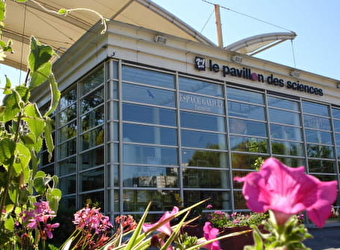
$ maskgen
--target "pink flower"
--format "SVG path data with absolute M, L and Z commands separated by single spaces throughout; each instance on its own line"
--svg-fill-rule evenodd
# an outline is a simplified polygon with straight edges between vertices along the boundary
M 220 231 L 216 228 L 214 228 L 212 227 L 210 222 L 206 222 L 203 228 L 204 234 L 204 238 L 209 241 L 210 240 L 216 239 L 217 235 L 219 232 Z M 216 240 L 215 242 L 209 243 L 204 246 L 204 248 L 206 248 L 210 250 L 220 250 L 219 242 Z
M 174 206 L 172 211 L 170 212 L 166 211 L 157 223 L 151 224 L 144 223 L 142 227 L 144 232 L 146 232 L 153 228 L 156 228 L 156 230 L 164 233 L 169 236 L 172 234 L 172 230 L 170 224 L 170 220 L 162 225 L 158 227 L 156 226 L 165 220 L 169 218 L 174 216 L 179 210 L 179 208 L 175 206 Z
M 322 227 L 330 214 L 332 204 L 335 200 L 337 195 L 337 181 L 331 181 L 323 182 L 312 176 L 304 173 L 304 167 L 291 168 L 285 165 L 275 158 L 268 158 L 262 165 L 259 172 L 253 172 L 244 177 L 235 177 L 234 180 L 244 183 L 243 190 L 243 194 L 250 209 L 255 212 L 264 212 L 271 209 L 274 213 L 278 224 L 283 224 L 291 216 L 306 210 L 309 218 L 317 227 Z
M 208 209 L 212 209 L 214 207 L 210 204 L 209 204 L 205 207 Z

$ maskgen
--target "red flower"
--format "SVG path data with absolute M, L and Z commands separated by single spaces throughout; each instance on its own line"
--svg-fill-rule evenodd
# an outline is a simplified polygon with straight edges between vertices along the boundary
M 323 182 L 312 176 L 304 173 L 304 167 L 292 168 L 285 165 L 275 158 L 268 158 L 262 165 L 259 172 L 253 172 L 244 177 L 235 177 L 234 180 L 244 183 L 243 190 L 243 194 L 250 209 L 255 212 L 264 212 L 271 209 L 274 213 L 278 224 L 283 224 L 291 216 L 306 210 L 309 218 L 317 227 L 322 227 L 329 216 L 330 216 L 332 204 L 335 200 L 337 195 L 337 181 L 333 181 Z

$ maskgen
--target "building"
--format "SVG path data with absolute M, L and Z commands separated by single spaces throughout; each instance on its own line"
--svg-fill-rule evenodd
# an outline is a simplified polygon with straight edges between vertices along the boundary
M 108 24 L 108 31 L 101 36 L 102 25 L 96 24 L 68 49 L 54 64 L 54 71 L 59 83 L 62 96 L 58 110 L 54 115 L 55 123 L 55 154 L 52 162 L 47 162 L 47 154 L 42 154 L 42 168 L 47 172 L 58 174 L 63 195 L 62 206 L 68 208 L 78 208 L 84 205 L 87 199 L 98 202 L 104 211 L 111 214 L 142 214 L 149 201 L 153 201 L 152 213 L 161 213 L 182 202 L 186 206 L 206 198 L 211 198 L 210 202 L 216 210 L 243 211 L 247 209 L 241 193 L 241 185 L 232 181 L 234 176 L 242 176 L 255 169 L 251 166 L 257 158 L 276 157 L 289 166 L 306 166 L 306 171 L 322 180 L 339 180 L 340 142 L 340 110 L 339 87 L 336 80 L 249 56 L 227 49 L 218 47 L 186 25 L 181 26 L 182 33 L 155 29 L 142 27 L 112 19 Z M 42 88 L 32 96 L 42 108 L 49 102 L 49 90 Z M 154 20 L 159 21 L 170 20 L 171 14 L 156 8 Z

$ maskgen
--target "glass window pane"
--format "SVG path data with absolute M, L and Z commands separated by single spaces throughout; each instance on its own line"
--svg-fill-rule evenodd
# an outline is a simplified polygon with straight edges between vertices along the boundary
M 304 115 L 304 123 L 305 127 L 317 129 L 327 130 L 331 130 L 330 119 L 326 118 L 316 117 L 314 116 Z
M 104 172 L 103 168 L 99 168 L 91 171 L 89 171 L 79 174 L 79 178 L 80 188 L 81 191 L 88 191 L 96 189 L 99 189 L 104 187 Z
M 309 168 L 309 172 L 326 173 L 335 173 L 336 169 L 336 165 L 335 162 L 331 161 L 313 160 L 309 160 L 308 162 Z
M 72 155 L 76 153 L 76 138 L 73 139 L 68 141 L 64 143 L 59 146 L 59 159 L 61 159 Z
M 265 112 L 264 107 L 254 105 L 241 103 L 230 101 L 228 103 L 228 114 L 231 116 L 235 116 L 243 118 L 247 118 L 259 120 L 265 120 Z
M 104 141 L 104 131 L 103 127 L 99 127 L 86 133 L 81 136 L 82 141 L 81 146 L 82 144 L 82 150 L 85 150 L 98 145 L 102 144 Z
M 62 142 L 68 139 L 75 137 L 77 134 L 77 125 L 76 121 L 74 121 L 63 127 L 58 131 L 60 131 L 59 136 L 60 134 L 60 138 L 59 142 Z
M 128 121 L 140 122 L 145 123 L 164 125 L 175 126 L 176 124 L 176 114 L 175 110 L 166 109 L 162 108 L 145 106 L 143 105 L 138 105 L 134 104 L 124 103 L 123 106 L 123 120 Z
M 228 167 L 227 162 L 227 153 L 225 152 L 212 151 L 204 150 L 197 150 L 183 149 L 182 152 L 182 166 L 190 166 L 206 168 L 208 167 L 219 168 L 226 168 Z
M 225 118 L 223 117 L 210 115 L 187 112 L 183 112 L 182 110 L 181 115 L 181 126 L 187 128 L 193 128 L 212 131 L 225 132 Z
M 174 75 L 158 72 L 145 69 L 131 67 L 129 66 L 123 65 L 122 73 L 124 81 L 128 81 L 133 82 L 140 83 L 162 87 L 174 89 L 175 78 Z
M 269 118 L 271 122 L 281 123 L 286 124 L 299 126 L 301 125 L 300 118 L 300 114 L 287 111 L 279 110 L 270 108 L 269 111 Z
M 180 93 L 180 108 L 211 113 L 220 114 L 225 114 L 224 102 L 222 99 L 218 99 L 214 98 L 195 95 Z
M 76 157 L 72 157 L 67 159 L 63 161 L 62 161 L 57 164 L 58 171 L 58 175 L 60 175 L 60 176 L 76 172 Z
M 189 169 L 185 168 L 184 170 L 183 168 L 183 182 L 184 188 L 230 188 L 230 183 L 229 172 L 226 170 L 217 170 L 195 169 Z
M 104 90 L 105 89 L 101 88 L 99 90 L 95 92 L 88 95 L 81 100 L 81 113 L 85 113 L 96 107 L 102 103 L 104 102 Z
M 267 153 L 268 151 L 268 144 L 267 140 L 259 138 L 246 137 L 238 136 L 230 136 L 230 146 L 231 150 L 237 151 L 256 152 L 263 153 Z
M 139 86 L 125 83 L 124 85 L 123 83 L 123 100 L 138 102 L 143 103 L 151 104 L 159 106 L 163 106 L 174 107 L 175 105 L 174 98 L 175 100 L 175 93 L 172 91 L 162 90 L 149 87 Z
M 247 102 L 252 103 L 260 104 L 264 104 L 264 101 L 263 94 L 239 89 L 227 87 L 227 98 L 231 100 L 235 100 Z
M 83 170 L 98 166 L 104 164 L 104 148 L 102 147 L 89 151 L 84 152 L 86 153 L 80 154 L 80 159 L 79 161 L 80 165 L 80 169 Z
M 298 156 L 304 156 L 304 148 L 302 143 L 288 142 L 276 141 L 272 141 L 271 146 L 272 144 L 272 150 L 273 154 L 287 155 Z
M 76 186 L 77 188 L 76 180 L 76 176 L 74 175 L 66 177 L 64 177 L 59 179 L 59 183 L 58 187 L 62 192 L 64 194 L 71 194 L 76 192 Z
M 83 132 L 95 127 L 104 123 L 104 106 L 102 106 L 94 110 L 81 117 L 82 129 Z
M 148 126 L 133 124 L 125 124 L 127 123 L 123 124 L 123 141 L 142 143 L 160 144 L 165 145 L 177 145 L 177 133 L 176 129 L 165 128 L 159 127 Z
M 329 132 L 318 131 L 306 129 L 305 131 L 306 135 L 306 141 L 309 142 L 314 143 L 329 144 L 333 144 L 332 141 L 332 134 Z
M 340 119 L 340 109 L 333 108 L 332 111 L 333 118 Z
M 294 158 L 278 156 L 275 156 L 275 158 L 276 158 L 283 163 L 288 166 L 293 167 L 306 166 L 306 163 L 304 159 L 298 158 Z
M 255 170 L 254 165 L 255 161 L 260 157 L 264 158 L 265 159 L 266 157 L 262 155 L 250 155 L 239 153 L 232 153 L 231 155 L 232 159 L 231 160 L 233 169 L 242 169 Z
M 335 144 L 338 146 L 340 146 L 340 134 L 339 133 L 335 133 L 335 141 L 336 139 Z
M 208 95 L 216 97 L 223 97 L 223 89 L 222 85 L 215 84 L 199 80 L 181 77 L 180 76 L 179 81 L 180 90 L 185 91 L 201 94 Z
M 309 102 L 305 101 L 302 102 L 303 112 L 306 113 L 312 114 L 316 115 L 329 116 L 329 113 L 328 106 L 316 103 Z
M 214 149 L 226 149 L 226 137 L 224 134 L 220 134 L 201 132 L 185 130 L 181 130 L 182 142 L 182 146 L 193 147 L 207 148 Z
M 102 191 L 98 192 L 95 192 L 87 193 L 80 195 L 79 196 L 79 200 L 80 204 L 87 204 L 87 200 L 91 200 L 93 204 L 99 204 L 98 207 L 103 208 L 101 207 L 105 207 L 104 200 L 104 192 Z
M 229 129 L 230 133 L 246 135 L 262 136 L 266 137 L 267 135 L 266 123 L 251 121 L 233 118 L 229 118 Z
M 99 69 L 92 73 L 84 79 L 80 81 L 80 84 L 81 88 L 80 88 L 82 95 L 84 95 L 89 92 L 91 91 L 99 85 L 104 83 L 104 67 L 102 67 Z
M 125 164 L 123 174 L 123 187 L 146 187 L 169 188 L 174 188 L 178 187 L 178 168 L 155 167 L 141 166 L 126 166 Z
M 334 131 L 336 132 L 340 132 L 340 120 L 333 120 L 334 126 Z
M 227 190 L 219 191 L 215 191 L 193 190 L 185 190 L 184 193 L 184 206 L 187 207 L 196 203 L 199 201 L 206 199 L 209 199 L 209 204 L 211 204 L 214 209 L 219 210 L 230 210 L 231 208 L 230 192 L 226 191 Z
M 294 101 L 278 98 L 270 96 L 268 98 L 268 105 L 272 107 L 275 107 L 290 110 L 295 111 L 299 111 L 299 103 Z
M 292 127 L 288 126 L 271 124 L 270 127 L 271 137 L 276 139 L 280 139 L 293 140 L 302 141 L 302 137 L 301 128 L 296 127 Z
M 123 158 L 124 163 L 148 164 L 155 165 L 178 165 L 178 161 L 177 150 L 176 148 L 169 148 L 155 147 L 129 144 L 125 144 L 123 148 Z
M 334 158 L 334 148 L 330 146 L 325 146 L 310 144 L 308 144 L 307 147 L 307 151 L 308 157 L 321 158 Z
M 66 109 L 62 111 L 58 114 L 59 118 L 60 119 L 56 119 L 59 121 L 59 126 L 63 126 L 64 125 L 70 121 L 76 118 L 76 108 L 77 108 L 76 104 L 73 104 Z
M 62 97 L 60 99 L 59 105 L 61 110 L 65 108 L 76 101 L 77 99 L 77 92 L 75 86 L 75 85 L 71 88 L 73 89 L 67 90 L 68 91 L 62 93 Z

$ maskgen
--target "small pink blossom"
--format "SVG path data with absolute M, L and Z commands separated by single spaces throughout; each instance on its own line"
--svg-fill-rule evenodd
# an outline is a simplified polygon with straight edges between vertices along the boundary
M 170 220 L 162 225 L 158 227 L 156 226 L 159 224 L 163 222 L 163 221 L 172 217 L 177 213 L 178 213 L 179 209 L 178 207 L 174 206 L 172 211 L 170 212 L 166 211 L 160 219 L 159 221 L 153 224 L 144 223 L 142 226 L 144 232 L 146 232 L 150 230 L 152 228 L 157 227 L 157 231 L 165 233 L 165 234 L 170 236 L 172 234 L 172 230 L 170 224 Z
M 309 218 L 317 227 L 322 227 L 327 219 L 330 215 L 332 204 L 335 200 L 337 195 L 337 181 L 331 181 L 323 182 L 312 176 L 304 173 L 304 167 L 291 168 L 285 165 L 275 158 L 268 158 L 262 165 L 259 171 L 250 173 L 244 177 L 235 177 L 234 180 L 244 183 L 242 192 L 250 209 L 255 212 L 263 212 L 270 210 L 274 212 L 278 224 L 283 224 L 291 216 L 306 210 Z
M 214 207 L 210 204 L 209 204 L 205 207 L 208 209 L 212 209 Z
M 203 228 L 204 233 L 204 237 L 207 241 L 211 240 L 216 239 L 217 235 L 218 235 L 219 231 L 217 228 L 214 228 L 212 227 L 210 222 L 206 222 Z M 216 240 L 216 241 L 209 243 L 205 245 L 204 244 L 204 248 L 206 248 L 210 250 L 220 250 L 219 242 Z

